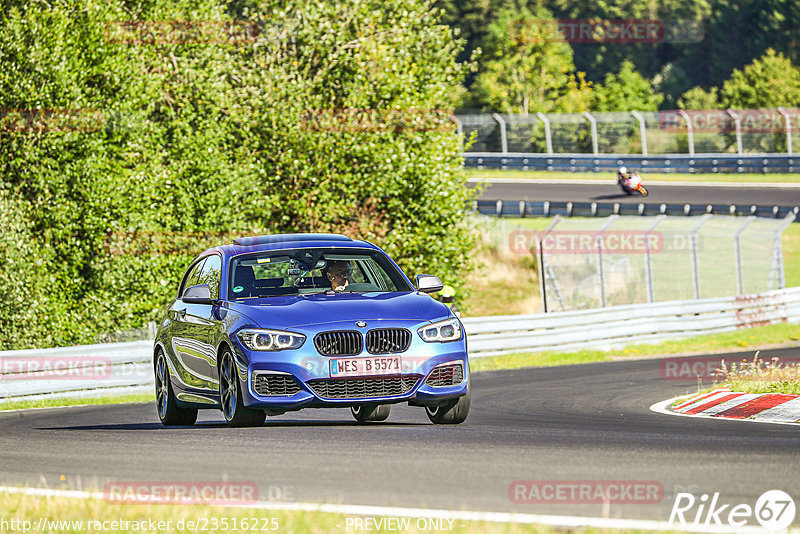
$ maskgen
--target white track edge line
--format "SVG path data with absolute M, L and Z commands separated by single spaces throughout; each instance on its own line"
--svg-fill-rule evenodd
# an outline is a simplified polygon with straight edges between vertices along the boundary
M 657 402 L 650 406 L 650 410 L 656 413 L 668 415 L 687 417 L 698 417 L 722 421 L 746 422 L 772 424 L 796 426 L 800 426 L 800 423 L 794 422 L 772 421 L 749 419 L 739 419 L 724 417 L 717 417 L 709 415 L 697 414 L 688 414 L 675 412 L 667 409 L 667 406 L 679 399 L 686 397 L 687 396 L 679 396 L 662 401 Z
M 709 532 L 724 532 L 761 533 L 764 529 L 751 526 L 732 530 L 731 527 L 713 527 L 709 525 L 685 526 L 673 525 L 665 521 L 652 520 L 616 519 L 592 517 L 548 515 L 502 512 L 489 512 L 379 506 L 369 505 L 323 504 L 304 502 L 278 502 L 258 501 L 251 504 L 214 505 L 228 507 L 273 510 L 302 511 L 371 516 L 391 516 L 437 518 L 470 521 L 480 521 L 502 523 L 541 524 L 562 527 L 588 527 L 614 529 L 634 529 L 662 531 Z M 0 492 L 34 496 L 74 498 L 103 500 L 103 493 L 77 490 L 64 490 L 44 488 L 32 488 L 0 485 Z

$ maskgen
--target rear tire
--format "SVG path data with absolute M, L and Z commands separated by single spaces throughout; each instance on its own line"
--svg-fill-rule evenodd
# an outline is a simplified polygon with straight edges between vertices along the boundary
M 467 393 L 463 396 L 456 399 L 450 400 L 443 404 L 435 406 L 425 406 L 427 417 L 435 424 L 458 424 L 462 423 L 467 419 L 469 412 L 471 400 L 471 390 L 469 380 L 467 386 Z
M 165 354 L 160 349 L 157 354 L 155 368 L 155 382 L 156 404 L 160 421 L 164 426 L 184 426 L 193 425 L 196 421 L 198 413 L 197 409 L 189 408 L 182 408 L 177 405 L 177 400 L 171 386 L 170 380 L 169 369 Z
M 350 408 L 353 416 L 359 423 L 372 422 L 377 422 L 386 420 L 390 416 L 391 405 L 359 405 Z
M 221 404 L 224 417 L 231 427 L 250 427 L 263 425 L 267 414 L 262 410 L 248 408 L 243 405 L 242 395 L 235 361 L 232 354 L 228 349 L 224 351 L 220 364 L 220 379 L 219 383 Z

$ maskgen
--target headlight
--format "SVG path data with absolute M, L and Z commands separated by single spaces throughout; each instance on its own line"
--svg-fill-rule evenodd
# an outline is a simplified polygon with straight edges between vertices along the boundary
M 418 329 L 418 333 L 423 340 L 427 342 L 447 342 L 460 340 L 462 337 L 462 330 L 458 319 L 453 318 L 428 325 Z
M 295 333 L 274 330 L 256 329 L 243 329 L 237 333 L 239 338 L 246 347 L 251 350 L 262 351 L 276 351 L 292 349 L 296 349 L 302 346 L 306 338 L 304 335 Z

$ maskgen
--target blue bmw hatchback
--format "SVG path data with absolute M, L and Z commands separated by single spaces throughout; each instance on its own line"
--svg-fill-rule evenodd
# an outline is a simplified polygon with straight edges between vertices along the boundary
M 164 425 L 190 425 L 196 421 L 198 409 L 217 408 L 231 426 L 259 426 L 266 417 L 304 408 L 349 407 L 357 422 L 381 421 L 388 418 L 392 404 L 403 402 L 424 408 L 430 420 L 438 424 L 461 424 L 467 417 L 470 405 L 470 378 L 466 338 L 461 324 L 448 307 L 427 295 L 443 289 L 437 276 L 418 275 L 416 289 L 398 266 L 376 245 L 335 234 L 287 234 L 239 238 L 232 244 L 208 249 L 192 262 L 182 280 L 175 300 L 169 305 L 159 325 L 154 346 L 154 365 L 158 414 Z

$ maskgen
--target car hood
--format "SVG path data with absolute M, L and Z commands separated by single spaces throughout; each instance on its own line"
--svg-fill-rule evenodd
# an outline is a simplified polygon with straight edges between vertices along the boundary
M 446 318 L 451 315 L 448 307 L 425 294 L 413 292 L 375 293 L 340 293 L 333 295 L 320 294 L 304 295 L 280 296 L 231 302 L 229 308 L 246 316 L 263 328 L 288 329 L 330 323 L 383 320 L 423 322 Z

